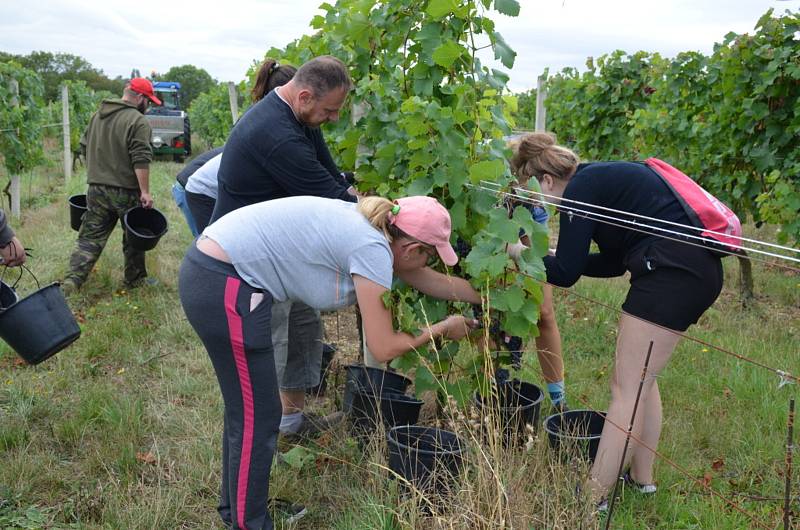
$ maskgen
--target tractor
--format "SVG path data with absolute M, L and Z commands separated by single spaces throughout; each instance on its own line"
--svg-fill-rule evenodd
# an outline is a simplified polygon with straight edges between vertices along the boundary
M 154 155 L 172 155 L 174 161 L 183 163 L 187 156 L 191 155 L 191 131 L 188 113 L 181 109 L 180 82 L 171 82 L 158 81 L 153 83 L 155 95 L 162 101 L 162 106 L 150 106 L 145 115 L 152 129 L 152 136 L 151 141 Z

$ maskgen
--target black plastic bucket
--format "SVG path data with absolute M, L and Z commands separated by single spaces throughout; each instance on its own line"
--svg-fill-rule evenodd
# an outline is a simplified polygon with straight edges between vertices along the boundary
M 37 364 L 47 359 L 79 338 L 81 331 L 73 315 L 68 306 L 58 283 L 53 283 L 34 292 L 0 313 L 0 337 L 24 359 L 30 364 Z
M 533 435 L 537 432 L 540 419 L 541 404 L 544 398 L 544 392 L 537 385 L 517 380 L 498 383 L 496 394 L 484 397 L 476 391 L 475 402 L 478 408 L 485 412 L 486 406 L 492 406 L 499 419 L 504 435 L 504 439 L 507 443 L 519 435 L 525 434 L 527 424 L 533 429 Z
M 356 436 L 363 439 L 376 430 L 380 422 L 387 429 L 401 425 L 414 425 L 418 420 L 423 401 L 404 394 L 386 390 L 379 396 L 363 388 L 354 392 L 351 409 L 348 416 L 352 433 Z
M 72 230 L 79 231 L 84 216 L 88 210 L 87 203 L 87 196 L 84 194 L 69 196 L 68 201 L 70 213 L 70 223 Z
M 427 495 L 446 495 L 450 492 L 463 468 L 463 456 L 467 446 L 457 435 L 451 432 L 431 427 L 409 425 L 393 427 L 387 434 L 387 440 L 389 459 L 389 469 L 405 479 Z
M 19 298 L 14 288 L 2 281 L 0 281 L 0 311 L 4 311 L 6 310 L 18 302 Z
M 156 245 L 161 237 L 167 232 L 168 227 L 167 220 L 163 213 L 154 208 L 147 209 L 140 206 L 131 209 L 125 213 L 123 221 L 128 241 L 135 250 L 146 251 L 153 249 Z
M 577 409 L 553 415 L 546 418 L 544 422 L 544 427 L 551 447 L 565 456 L 570 457 L 578 456 L 593 462 L 596 455 L 605 420 L 605 413 L 586 409 Z
M 359 364 L 345 366 L 346 374 L 345 387 L 343 401 L 343 411 L 348 414 L 351 410 L 355 392 L 362 389 L 378 395 L 385 391 L 393 391 L 397 393 L 405 393 L 406 389 L 411 385 L 412 381 L 408 378 L 400 374 L 366 366 Z

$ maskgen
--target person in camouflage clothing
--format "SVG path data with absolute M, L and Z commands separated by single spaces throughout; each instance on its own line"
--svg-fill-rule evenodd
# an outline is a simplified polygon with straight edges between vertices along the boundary
M 69 270 L 64 282 L 64 291 L 69 293 L 80 288 L 100 256 L 113 229 L 129 209 L 139 205 L 152 209 L 153 201 L 149 191 L 149 165 L 152 159 L 152 150 L 150 145 L 151 129 L 143 115 L 150 102 L 160 105 L 160 101 L 155 97 L 151 82 L 142 78 L 133 78 L 125 88 L 122 99 L 109 99 L 102 102 L 99 110 L 93 115 L 81 141 L 86 157 L 88 190 L 87 195 L 87 211 L 80 229 L 76 248 L 70 257 Z M 135 287 L 142 284 L 147 277 L 144 252 L 132 248 L 123 232 L 123 248 L 125 264 L 124 276 L 126 287 Z

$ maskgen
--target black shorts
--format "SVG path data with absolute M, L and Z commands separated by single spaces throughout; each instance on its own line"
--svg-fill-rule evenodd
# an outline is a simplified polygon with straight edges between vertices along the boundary
M 723 282 L 723 271 L 720 257 L 712 254 L 709 250 L 688 244 L 659 238 L 626 256 L 625 266 L 631 273 L 631 286 L 622 308 L 627 313 L 653 323 L 678 331 L 684 331 L 691 325 L 714 303 L 721 291 Z

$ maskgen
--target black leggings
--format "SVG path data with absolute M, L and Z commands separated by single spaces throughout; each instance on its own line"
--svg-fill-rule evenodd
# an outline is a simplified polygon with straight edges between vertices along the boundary
M 270 469 L 277 442 L 281 413 L 270 329 L 272 296 L 245 283 L 230 264 L 219 261 L 200 252 L 193 242 L 182 263 L 179 275 L 179 294 L 186 316 L 204 344 L 214 367 L 224 401 L 224 422 L 222 446 L 222 480 L 218 510 L 223 521 L 234 529 L 261 530 L 274 528 L 267 510 Z

